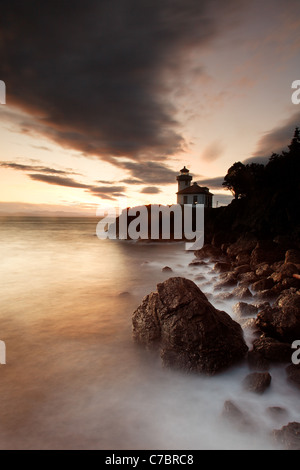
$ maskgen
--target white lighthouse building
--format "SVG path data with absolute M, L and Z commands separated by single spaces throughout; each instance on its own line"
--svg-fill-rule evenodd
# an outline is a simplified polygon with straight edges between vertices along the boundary
M 213 195 L 207 187 L 201 187 L 195 182 L 191 185 L 192 177 L 190 174 L 188 169 L 184 166 L 185 167 L 180 170 L 180 174 L 175 178 L 178 182 L 177 203 L 182 205 L 187 204 L 195 205 L 198 204 L 203 204 L 205 208 L 212 207 L 212 203 Z

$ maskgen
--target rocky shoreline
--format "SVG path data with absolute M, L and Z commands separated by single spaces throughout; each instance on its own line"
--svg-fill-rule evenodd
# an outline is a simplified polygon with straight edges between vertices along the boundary
M 196 283 L 181 277 L 172 277 L 157 285 L 157 291 L 147 295 L 133 314 L 132 320 L 134 341 L 149 348 L 159 348 L 163 364 L 190 372 L 214 375 L 242 362 L 248 365 L 249 373 L 245 378 L 242 385 L 245 390 L 258 394 L 264 394 L 273 380 L 269 369 L 274 365 L 283 365 L 287 382 L 300 390 L 300 365 L 292 363 L 292 342 L 300 339 L 300 280 L 296 277 L 300 271 L 300 252 L 299 247 L 291 245 L 284 239 L 270 240 L 259 240 L 252 234 L 244 234 L 233 243 L 217 243 L 213 240 L 194 253 L 195 257 L 189 266 L 195 269 L 206 264 L 213 266 L 213 272 L 216 276 L 214 284 L 214 298 L 234 301 L 233 312 L 238 321 L 234 321 L 227 313 L 215 308 L 202 291 L 201 273 Z M 278 446 L 285 449 L 300 449 L 300 422 L 290 422 L 281 428 L 273 431 L 273 437 Z M 236 404 L 229 400 L 224 405 L 222 417 L 229 420 L 238 427 L 247 428 L 255 426 L 248 419 L 246 411 L 239 409 Z M 247 345 L 243 337 L 243 328 L 250 328 L 253 335 L 253 341 Z M 274 406 L 270 413 L 284 414 L 284 408 Z

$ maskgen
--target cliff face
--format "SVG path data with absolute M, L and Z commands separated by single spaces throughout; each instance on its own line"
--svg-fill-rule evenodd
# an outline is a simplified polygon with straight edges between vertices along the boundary
M 227 206 L 210 210 L 205 215 L 205 239 L 206 243 L 210 243 L 214 240 L 217 245 L 224 243 L 233 243 L 242 233 L 251 233 L 262 239 L 273 239 L 277 237 L 288 240 L 291 246 L 300 247 L 300 223 L 299 196 L 300 192 L 292 190 L 287 193 L 279 190 L 270 195 L 265 191 L 255 194 L 251 197 L 233 200 L 231 204 Z
M 244 166 L 240 162 L 239 173 L 233 173 L 232 168 L 228 170 L 225 181 L 230 180 L 231 186 L 225 183 L 238 196 L 230 205 L 212 210 L 207 213 L 205 221 L 206 241 L 210 242 L 214 236 L 223 233 L 223 241 L 233 242 L 235 237 L 239 237 L 243 233 L 251 232 L 262 239 L 266 238 L 285 237 L 289 239 L 291 243 L 299 246 L 300 239 L 300 132 L 297 128 L 295 134 L 288 151 L 278 155 L 273 155 L 265 166 L 253 164 Z
M 229 238 L 228 242 L 232 242 L 231 238 L 249 232 L 254 234 L 261 238 L 288 237 L 295 243 L 299 244 L 300 236 L 300 211 L 299 207 L 300 199 L 300 129 L 296 128 L 288 150 L 281 153 L 272 155 L 266 165 L 253 163 L 245 165 L 239 161 L 232 166 L 224 178 L 223 185 L 232 191 L 235 198 L 229 206 L 212 210 L 207 215 L 205 223 L 206 235 L 206 241 L 210 242 L 217 233 L 223 232 L 224 239 Z

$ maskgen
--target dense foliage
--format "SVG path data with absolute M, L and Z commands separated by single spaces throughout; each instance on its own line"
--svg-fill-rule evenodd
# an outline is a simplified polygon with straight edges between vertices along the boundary
M 282 151 L 281 154 L 272 154 L 266 165 L 253 163 L 245 165 L 240 162 L 234 163 L 229 169 L 224 179 L 223 185 L 233 193 L 234 199 L 230 205 L 212 211 L 207 218 L 207 228 L 212 234 L 219 230 L 228 230 L 240 233 L 250 231 L 266 237 L 280 235 L 286 235 L 291 236 L 298 240 L 300 239 L 300 212 L 299 208 L 300 198 L 300 130 L 296 128 L 291 142 L 286 151 Z

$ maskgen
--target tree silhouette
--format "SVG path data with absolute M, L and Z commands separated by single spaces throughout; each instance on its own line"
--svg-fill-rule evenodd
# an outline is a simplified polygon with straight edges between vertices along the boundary
M 249 186 L 249 173 L 245 165 L 240 162 L 235 162 L 229 169 L 224 179 L 223 186 L 230 190 L 236 199 L 243 197 L 247 194 Z

